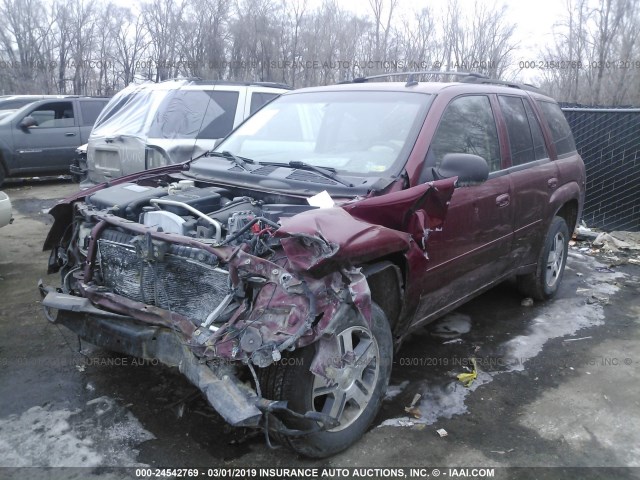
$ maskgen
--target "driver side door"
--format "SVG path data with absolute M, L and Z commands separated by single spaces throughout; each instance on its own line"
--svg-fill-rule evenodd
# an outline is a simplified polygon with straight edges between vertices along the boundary
M 56 101 L 39 103 L 22 118 L 18 119 L 13 131 L 14 145 L 14 155 L 17 171 L 37 173 L 67 173 L 76 149 L 80 143 L 80 131 L 78 121 L 75 114 L 73 101 L 66 101 L 58 100 Z M 27 117 L 33 118 L 37 124 L 30 127 L 22 127 L 21 122 Z
M 442 114 L 427 155 L 426 170 L 437 169 L 446 153 L 465 153 L 479 155 L 487 161 L 490 171 L 488 180 L 480 185 L 458 187 L 453 194 L 443 227 L 430 233 L 427 249 L 429 259 L 421 286 L 421 296 L 414 323 L 423 323 L 453 308 L 506 274 L 510 266 L 509 254 L 513 235 L 513 203 L 511 199 L 511 186 L 503 155 L 496 121 L 493 113 L 495 100 L 489 95 L 465 95 L 453 98 Z

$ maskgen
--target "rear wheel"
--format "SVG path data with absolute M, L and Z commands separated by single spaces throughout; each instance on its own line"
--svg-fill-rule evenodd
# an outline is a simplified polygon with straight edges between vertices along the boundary
M 261 383 L 264 397 L 274 400 L 287 400 L 289 409 L 303 414 L 309 411 L 324 413 L 338 420 L 340 424 L 331 429 L 297 437 L 276 436 L 279 441 L 298 453 L 312 458 L 323 458 L 342 451 L 354 443 L 362 436 L 373 420 L 379 409 L 390 378 L 392 357 L 392 336 L 386 316 L 377 305 L 373 305 L 371 329 L 354 311 L 338 325 L 335 336 L 331 338 L 293 352 L 282 361 L 261 371 Z M 329 352 L 327 372 L 330 379 L 313 373 L 309 369 L 316 355 L 325 355 Z M 315 427 L 312 420 L 287 418 L 286 423 L 291 428 L 306 430 Z
M 551 223 L 539 255 L 536 271 L 530 274 L 524 275 L 518 277 L 518 285 L 522 293 L 538 300 L 545 300 L 551 298 L 557 293 L 563 274 L 567 259 L 569 235 L 568 228 L 566 222 L 562 217 L 556 216 Z

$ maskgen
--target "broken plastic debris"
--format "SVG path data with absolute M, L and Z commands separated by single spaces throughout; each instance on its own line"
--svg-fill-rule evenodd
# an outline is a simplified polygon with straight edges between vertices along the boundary
M 591 336 L 585 336 L 587 337 L 574 338 L 564 339 L 563 342 L 571 342 L 583 340 L 587 339 L 591 339 L 593 337 Z
M 440 437 L 445 437 L 449 434 L 448 433 L 445 429 L 442 428 L 437 430 L 436 431 Z
M 512 448 L 510 449 L 505 451 L 499 450 L 496 451 L 492 450 L 491 453 L 504 454 L 509 453 L 515 450 Z
M 329 193 L 325 189 L 323 191 L 307 199 L 309 205 L 316 207 L 323 208 L 330 208 L 334 207 L 334 202 Z
M 521 302 L 521 306 L 525 307 L 529 307 L 533 306 L 534 302 L 532 298 L 528 297 L 526 298 L 524 298 Z
M 84 366 L 86 365 L 76 365 L 76 369 L 80 372 L 84 372 L 86 367 Z
M 410 414 L 415 418 L 421 418 L 422 414 L 418 407 L 416 407 L 417 402 L 419 401 L 422 395 L 418 393 L 416 394 L 415 394 L 411 403 L 409 407 L 405 407 L 405 412 L 409 413 Z
M 462 382 L 465 387 L 469 387 L 472 383 L 477 377 L 477 366 L 475 358 L 471 358 L 471 362 L 473 366 L 473 369 L 471 373 L 461 373 L 457 375 L 457 379 Z

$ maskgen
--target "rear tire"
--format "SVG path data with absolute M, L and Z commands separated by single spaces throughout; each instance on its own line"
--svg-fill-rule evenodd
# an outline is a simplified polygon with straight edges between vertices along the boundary
M 554 296 L 557 292 L 561 282 L 567 258 L 569 237 L 569 233 L 566 221 L 561 217 L 555 216 L 552 221 L 541 249 L 538 259 L 536 271 L 530 274 L 518 276 L 517 279 L 519 289 L 525 295 L 533 298 L 537 300 L 546 300 Z
M 335 339 L 340 358 L 331 359 L 330 365 L 336 368 L 338 381 L 329 382 L 309 371 L 312 361 L 319 352 L 321 342 L 297 350 L 286 356 L 286 361 L 272 365 L 259 373 L 263 396 L 272 400 L 287 400 L 289 409 L 303 414 L 309 411 L 323 412 L 339 419 L 340 425 L 330 430 L 322 431 L 299 437 L 289 437 L 282 435 L 274 435 L 275 439 L 292 450 L 307 457 L 324 458 L 344 450 L 360 439 L 376 416 L 387 388 L 391 372 L 393 347 L 391 330 L 385 314 L 377 305 L 372 304 L 372 327 L 368 327 L 355 310 L 337 326 Z M 312 420 L 286 418 L 287 427 L 307 430 L 315 425 Z

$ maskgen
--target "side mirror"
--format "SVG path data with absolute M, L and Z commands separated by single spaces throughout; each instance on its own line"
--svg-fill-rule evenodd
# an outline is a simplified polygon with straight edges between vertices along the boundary
M 38 123 L 33 116 L 27 116 L 20 122 L 19 126 L 24 129 L 27 129 L 33 127 L 38 126 Z
M 488 179 L 489 172 L 489 168 L 485 159 L 477 155 L 458 153 L 451 153 L 444 156 L 440 165 L 436 171 L 437 175 L 441 178 L 448 178 L 458 176 L 457 186 L 469 186 L 481 184 Z

